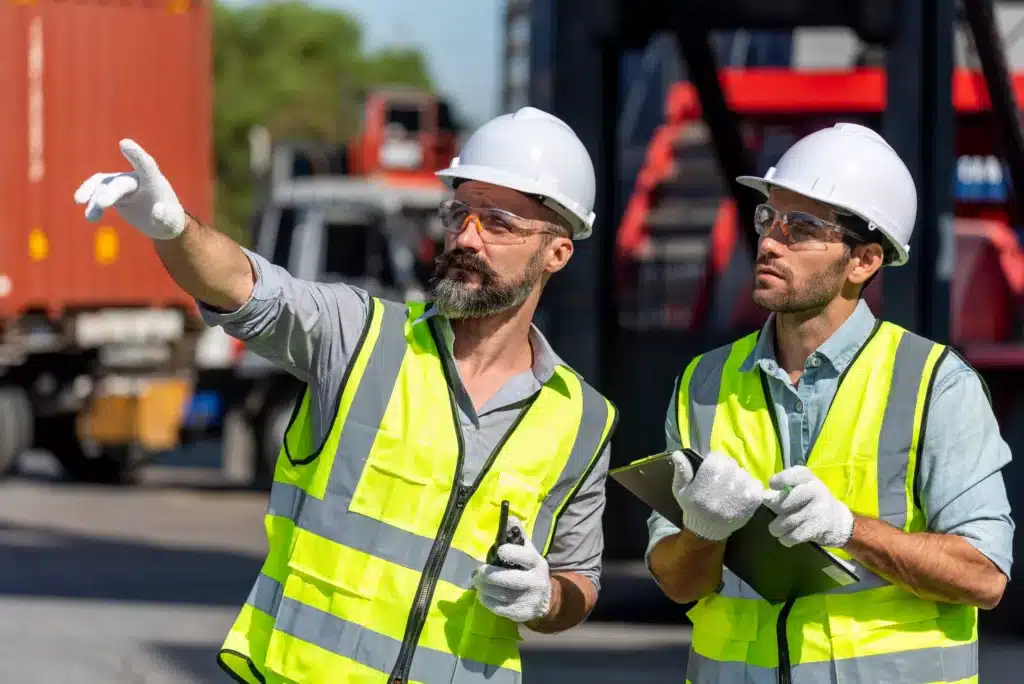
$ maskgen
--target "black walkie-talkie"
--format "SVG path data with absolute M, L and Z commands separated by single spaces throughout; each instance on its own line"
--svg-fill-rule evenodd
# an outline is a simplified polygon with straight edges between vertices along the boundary
M 508 529 L 509 505 L 508 501 L 504 500 L 501 505 L 498 528 L 495 541 L 488 553 L 487 558 L 488 564 L 500 567 L 516 569 L 522 569 L 518 566 L 501 560 L 498 556 L 498 547 L 504 544 L 514 544 L 522 546 L 526 544 L 521 531 L 518 527 L 511 530 Z

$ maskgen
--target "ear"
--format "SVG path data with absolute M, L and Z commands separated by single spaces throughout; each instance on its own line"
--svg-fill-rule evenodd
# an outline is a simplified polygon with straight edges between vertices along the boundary
M 856 285 L 862 285 L 881 268 L 884 262 L 884 253 L 882 247 L 877 243 L 869 243 L 855 246 L 852 250 L 851 263 L 852 268 L 847 277 L 848 281 Z
M 568 262 L 574 251 L 574 244 L 571 239 L 564 237 L 554 237 L 545 248 L 544 261 L 545 271 L 548 273 L 554 273 L 563 269 Z

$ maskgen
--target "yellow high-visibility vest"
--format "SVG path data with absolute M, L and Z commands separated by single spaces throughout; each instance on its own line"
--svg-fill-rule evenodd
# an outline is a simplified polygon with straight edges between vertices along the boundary
M 413 682 L 519 682 L 521 673 L 518 625 L 487 610 L 478 600 L 470 579 L 496 538 L 501 501 L 509 500 L 511 513 L 525 522 L 526 532 L 541 553 L 547 554 L 558 518 L 592 470 L 614 430 L 616 408 L 568 368 L 559 366 L 501 439 L 472 485 L 462 484 L 464 449 L 457 409 L 439 350 L 440 340 L 429 322 L 414 323 L 426 309 L 424 303 L 398 304 L 372 298 L 366 327 L 338 398 L 336 419 L 322 445 L 313 441 L 308 389 L 291 420 L 276 466 L 266 519 L 269 555 L 218 656 L 219 664 L 238 681 L 254 684 L 295 682 L 299 684 Z
M 842 549 L 828 549 L 854 566 L 861 581 L 850 587 L 781 604 L 769 604 L 726 568 L 721 589 L 700 600 L 688 614 L 693 624 L 687 683 L 818 684 L 977 682 L 977 608 L 922 599 L 856 564 Z M 853 513 L 880 519 L 908 532 L 926 530 L 926 520 L 916 496 L 915 477 L 933 378 L 948 349 L 887 322 L 880 322 L 840 379 L 840 384 L 806 464 Z M 729 455 L 766 485 L 770 477 L 783 468 L 782 451 L 767 381 L 758 367 L 746 373 L 739 369 L 754 348 L 759 332 L 700 356 L 688 365 L 679 383 L 678 417 L 683 445 L 704 453 L 719 451 Z

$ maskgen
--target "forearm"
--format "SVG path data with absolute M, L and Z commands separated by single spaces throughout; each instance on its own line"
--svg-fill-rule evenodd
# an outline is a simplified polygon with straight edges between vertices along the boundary
M 666 537 L 655 545 L 649 556 L 650 568 L 666 596 L 678 603 L 691 603 L 713 592 L 721 584 L 725 542 L 708 541 L 697 537 L 684 528 L 676 534 Z
M 855 515 L 854 529 L 850 540 L 844 548 L 853 558 L 888 580 L 923 598 L 990 609 L 1000 602 L 1007 579 L 992 562 L 963 538 L 953 534 L 908 533 L 878 520 Z
M 549 634 L 563 631 L 582 623 L 596 603 L 598 592 L 593 583 L 582 574 L 571 572 L 558 572 L 551 575 L 551 597 L 548 611 L 544 616 L 526 623 L 527 627 L 536 632 Z
M 167 271 L 180 287 L 196 299 L 212 307 L 225 311 L 234 311 L 241 307 L 251 295 L 256 280 L 251 264 L 239 245 L 220 232 L 203 224 L 193 217 L 188 216 L 184 232 L 177 238 L 169 240 L 154 240 L 155 248 Z

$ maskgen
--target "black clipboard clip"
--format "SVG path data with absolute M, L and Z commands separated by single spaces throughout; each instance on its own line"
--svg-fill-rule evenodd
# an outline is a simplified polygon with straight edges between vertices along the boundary
M 486 562 L 491 565 L 504 568 L 515 569 L 524 569 L 517 565 L 503 561 L 498 555 L 498 548 L 504 544 L 514 544 L 524 546 L 525 542 L 522 532 L 518 527 L 512 529 L 508 529 L 509 505 L 509 500 L 503 500 L 501 506 L 495 542 L 488 551 Z

